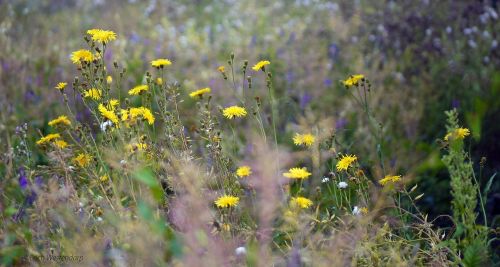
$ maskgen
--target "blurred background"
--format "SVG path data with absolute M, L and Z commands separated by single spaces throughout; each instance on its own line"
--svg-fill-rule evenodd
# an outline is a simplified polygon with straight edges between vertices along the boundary
M 497 1 L 367 0 L 324 1 L 320 0 L 260 1 L 219 0 L 215 1 L 63 0 L 30 0 L 4 1 L 0 2 L 0 131 L 11 132 L 19 125 L 26 123 L 33 139 L 39 136 L 38 129 L 43 132 L 48 120 L 63 112 L 62 98 L 54 87 L 60 81 L 71 83 L 78 72 L 70 60 L 70 53 L 84 47 L 83 35 L 87 29 L 98 28 L 114 30 L 119 37 L 109 47 L 105 56 L 109 69 L 113 69 L 113 60 L 127 69 L 127 85 L 132 86 L 141 82 L 153 59 L 168 58 L 174 63 L 168 70 L 169 82 L 177 81 L 186 92 L 210 86 L 218 103 L 230 103 L 235 100 L 216 67 L 225 64 L 233 52 L 237 63 L 247 59 L 251 65 L 264 58 L 272 62 L 273 81 L 283 110 L 283 121 L 278 130 L 285 136 L 290 136 L 287 126 L 303 116 L 313 124 L 327 117 L 334 117 L 334 124 L 330 125 L 348 143 L 356 143 L 358 154 L 367 159 L 367 165 L 377 157 L 373 140 L 366 139 L 366 127 L 360 124 L 357 115 L 361 112 L 339 81 L 351 74 L 363 73 L 372 83 L 371 105 L 376 118 L 384 124 L 384 154 L 392 169 L 407 176 L 409 185 L 418 184 L 418 190 L 425 193 L 420 204 L 422 211 L 433 217 L 450 212 L 449 176 L 440 159 L 441 140 L 446 133 L 444 111 L 456 108 L 459 112 L 462 124 L 471 130 L 472 136 L 467 143 L 483 188 L 491 176 L 500 169 L 500 50 L 500 18 Z M 500 214 L 500 184 L 497 179 L 492 185 L 487 205 L 489 224 L 498 225 L 494 216 Z M 194 101 L 187 101 L 182 104 L 185 123 L 189 126 Z M 446 226 L 451 221 L 439 218 L 436 223 Z M 82 113 L 78 119 L 85 120 L 90 115 Z M 0 143 L 0 151 L 9 145 Z

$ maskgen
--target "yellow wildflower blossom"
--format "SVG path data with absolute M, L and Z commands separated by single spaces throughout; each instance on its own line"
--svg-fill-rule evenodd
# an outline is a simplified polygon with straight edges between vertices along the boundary
M 239 197 L 237 197 L 229 195 L 224 195 L 220 197 L 214 202 L 216 206 L 220 208 L 233 207 L 237 206 L 237 205 L 239 202 Z
M 127 121 L 129 118 L 129 112 L 128 110 L 122 109 L 121 111 L 120 109 L 121 120 L 123 121 Z
M 379 179 L 379 184 L 381 184 L 383 186 L 387 185 L 389 183 L 395 183 L 401 180 L 401 176 L 399 175 L 394 175 L 396 176 L 390 175 L 388 175 L 386 176 L 380 180 Z
M 211 91 L 211 89 L 207 87 L 207 88 L 200 89 L 193 92 L 188 95 L 192 98 L 200 97 L 200 99 L 203 94 L 210 93 Z
M 136 151 L 143 151 L 147 149 L 148 147 L 148 145 L 147 144 L 143 142 L 138 142 L 140 143 L 136 143 L 127 145 L 127 150 L 132 153 Z
M 151 60 L 151 64 L 153 67 L 160 68 L 164 68 L 162 67 L 170 65 L 172 64 L 170 60 L 166 59 L 157 59 L 152 61 Z
M 470 135 L 470 130 L 466 128 L 457 128 L 459 129 L 455 129 L 453 132 L 447 133 L 445 137 L 444 138 L 445 141 L 448 141 L 450 138 L 455 139 L 464 139 L 465 137 Z
M 56 140 L 55 142 L 54 140 L 54 145 L 59 148 L 62 149 L 66 148 L 68 145 L 68 143 L 63 140 Z
M 221 225 L 221 229 L 227 232 L 228 232 L 232 229 L 231 228 L 230 224 L 226 223 L 224 223 Z
M 108 103 L 108 108 L 109 108 L 114 111 L 116 107 L 117 106 L 119 105 L 119 101 L 116 99 L 111 99 Z
M 48 123 L 49 126 L 55 126 L 61 124 L 67 125 L 71 125 L 71 121 L 69 120 L 67 116 L 62 115 L 57 118 L 50 121 Z
M 61 91 L 62 91 L 66 88 L 67 84 L 66 82 L 60 82 L 56 85 L 58 86 L 55 86 L 55 89 L 57 89 Z
M 365 215 L 368 214 L 368 208 L 364 207 L 362 207 L 361 209 L 360 207 L 360 212 Z
M 161 78 L 157 78 L 156 81 L 157 85 L 162 85 L 163 83 L 163 79 Z
M 88 154 L 84 153 L 81 153 L 74 158 L 73 157 L 73 162 L 82 168 L 87 166 L 90 162 L 92 160 L 92 156 Z
M 305 179 L 312 175 L 310 172 L 308 172 L 306 167 L 301 168 L 295 167 L 296 168 L 292 168 L 287 172 L 282 174 L 285 176 L 285 177 L 293 179 Z
M 138 95 L 142 93 L 143 92 L 148 90 L 148 86 L 146 85 L 140 85 L 138 86 L 137 86 L 128 91 L 128 94 L 131 95 Z
M 128 115 L 130 116 L 130 120 L 135 121 L 138 117 L 142 117 L 143 118 L 151 125 L 154 123 L 155 119 L 151 111 L 147 108 L 143 107 L 138 107 L 140 108 L 130 108 L 129 111 Z M 122 120 L 123 118 L 123 113 L 122 115 Z
M 265 68 L 265 66 L 270 64 L 270 62 L 266 60 L 264 61 L 260 61 L 251 68 L 255 71 L 258 71 Z
M 74 51 L 71 56 L 71 59 L 74 64 L 78 64 L 82 61 L 85 62 L 89 62 L 94 60 L 94 56 L 93 55 L 89 50 L 82 49 L 80 50 Z
M 102 95 L 102 90 L 94 88 L 88 90 L 85 90 L 83 96 L 86 98 L 91 98 L 95 100 L 100 100 Z
M 236 171 L 236 175 L 240 177 L 241 178 L 246 177 L 252 174 L 251 168 L 248 166 L 243 166 L 239 167 Z
M 351 164 L 357 160 L 357 157 L 354 155 L 345 155 L 338 161 L 336 167 L 337 171 L 346 171 L 351 165 Z
M 53 140 L 61 138 L 60 134 L 56 133 L 57 134 L 49 134 L 39 139 L 36 143 L 38 145 L 42 145 L 47 143 Z
M 113 80 L 112 76 L 107 75 L 109 76 L 106 77 L 106 81 L 108 85 L 112 84 Z
M 219 72 L 224 73 L 225 71 L 225 66 L 219 66 L 217 69 Z
M 229 119 L 233 119 L 235 117 L 243 117 L 247 115 L 245 108 L 237 106 L 232 106 L 225 108 L 223 111 L 223 116 L 224 116 Z
M 313 203 L 310 199 L 303 197 L 293 197 L 290 202 L 290 206 L 295 207 L 299 207 L 303 209 L 306 209 L 313 205 Z
M 87 31 L 87 34 L 91 35 L 92 40 L 95 41 L 103 43 L 107 43 L 108 42 L 116 39 L 116 33 L 112 31 L 99 29 L 92 29 Z
M 350 87 L 358 84 L 360 80 L 364 79 L 365 77 L 364 75 L 360 74 L 355 74 L 357 75 L 353 75 L 349 76 L 349 78 L 341 82 L 347 87 Z
M 99 179 L 101 182 L 105 182 L 109 180 L 109 176 L 105 174 L 105 175 L 100 176 Z
M 113 110 L 108 110 L 103 104 L 99 104 L 98 109 L 102 116 L 111 121 L 116 126 L 118 126 L 119 121 L 118 117 L 114 112 Z
M 293 139 L 295 145 L 300 145 L 311 146 L 315 141 L 315 136 L 311 134 L 300 134 L 296 133 Z

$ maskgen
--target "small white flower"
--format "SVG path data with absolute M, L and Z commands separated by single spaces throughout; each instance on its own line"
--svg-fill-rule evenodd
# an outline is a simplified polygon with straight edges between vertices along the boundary
M 468 40 L 468 45 L 472 48 L 476 48 L 477 47 L 477 43 L 473 40 L 472 39 Z
M 83 207 L 85 205 L 81 202 L 77 203 L 79 204 L 79 207 Z
M 97 221 L 100 222 L 104 221 L 103 220 L 102 217 L 97 217 Z
M 127 164 L 127 161 L 123 159 L 120 161 L 120 165 L 123 165 Z
M 239 247 L 235 249 L 235 254 L 238 256 L 247 254 L 246 253 L 246 248 L 244 247 Z
M 108 120 L 100 124 L 100 127 L 103 132 L 106 132 L 107 128 L 111 127 L 114 124 L 110 121 Z
M 360 208 L 357 207 L 359 206 L 355 206 L 353 209 L 352 214 L 356 216 L 357 216 L 361 214 L 361 212 Z
M 323 177 L 322 182 L 322 183 L 326 183 L 329 182 L 330 179 L 327 177 Z
M 348 184 L 347 183 L 342 181 L 343 182 L 339 182 L 337 186 L 339 187 L 337 188 L 343 189 L 347 188 Z

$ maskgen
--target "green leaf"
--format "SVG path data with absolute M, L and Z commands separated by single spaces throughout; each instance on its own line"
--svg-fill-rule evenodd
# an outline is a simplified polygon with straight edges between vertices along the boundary
M 489 192 L 491 188 L 492 184 L 493 181 L 497 174 L 498 173 L 494 173 L 489 179 L 483 191 L 483 197 L 485 200 L 486 202 L 487 196 L 487 195 Z
M 10 246 L 2 248 L 0 251 L 1 264 L 4 265 L 8 266 L 12 265 L 13 261 L 20 258 L 25 255 L 26 255 L 26 250 L 23 246 L 17 245 L 15 246 Z
M 164 196 L 164 192 L 161 186 L 155 176 L 152 170 L 148 168 L 144 168 L 135 172 L 133 176 L 135 179 L 143 183 L 149 187 L 152 193 L 152 194 L 156 201 L 160 202 L 163 200 Z
M 135 172 L 133 176 L 135 179 L 145 184 L 150 187 L 153 187 L 158 185 L 157 181 L 152 171 L 148 168 L 144 168 Z

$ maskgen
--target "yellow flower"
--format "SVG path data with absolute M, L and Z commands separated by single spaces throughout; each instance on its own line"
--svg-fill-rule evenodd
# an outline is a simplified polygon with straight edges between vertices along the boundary
M 336 167 L 337 171 L 345 171 L 350 167 L 353 162 L 357 160 L 357 157 L 354 155 L 345 155 L 338 161 Z
M 243 166 L 239 167 L 236 171 L 237 176 L 239 176 L 241 178 L 246 177 L 252 174 L 251 168 L 248 166 Z
M 224 116 L 229 119 L 233 119 L 235 117 L 243 117 L 247 115 L 245 108 L 237 106 L 230 106 L 232 107 L 228 107 L 223 110 L 223 116 Z
M 116 126 L 118 126 L 119 121 L 118 117 L 114 112 L 113 110 L 109 110 L 101 103 L 100 105 L 99 103 L 98 109 L 102 116 L 111 121 Z
M 171 61 L 167 59 L 158 59 L 151 61 L 151 65 L 154 67 L 159 68 L 163 68 L 165 66 L 171 65 Z
M 121 119 L 123 121 L 127 121 L 129 118 L 129 111 L 124 109 L 122 109 L 121 111 L 120 109 Z
M 61 91 L 65 89 L 67 85 L 67 83 L 63 82 L 59 82 L 55 88 Z
M 114 111 L 116 107 L 117 106 L 119 105 L 119 101 L 116 99 L 111 99 L 108 104 L 108 107 L 112 110 Z
M 162 85 L 163 83 L 163 79 L 161 78 L 157 78 L 156 82 L 158 86 L 159 85 Z
M 303 179 L 307 178 L 312 174 L 306 170 L 308 169 L 304 167 L 302 168 L 294 167 L 296 168 L 292 168 L 287 172 L 282 174 L 285 176 L 285 177 L 293 179 Z
M 98 29 L 92 29 L 87 31 L 87 34 L 91 35 L 91 37 L 93 41 L 97 41 L 102 43 L 106 43 L 108 42 L 116 39 L 116 33 L 113 32 L 113 31 Z
M 81 153 L 74 158 L 73 157 L 73 162 L 77 164 L 81 167 L 85 167 L 89 164 L 92 159 L 92 156 L 88 154 L 84 153 Z
M 78 64 L 82 61 L 85 62 L 89 62 L 94 60 L 94 56 L 93 55 L 89 50 L 82 49 L 80 50 L 74 51 L 71 56 L 71 59 L 74 64 Z
M 146 150 L 148 147 L 148 145 L 147 144 L 143 142 L 138 142 L 140 143 L 136 143 L 127 145 L 127 149 L 129 152 L 142 151 Z
M 224 195 L 220 197 L 214 202 L 216 206 L 220 208 L 233 207 L 237 206 L 237 205 L 239 202 L 239 197 L 237 197 L 229 195 Z
M 100 176 L 99 179 L 101 182 L 107 182 L 105 181 L 109 180 L 109 176 L 105 174 L 105 175 Z
M 389 183 L 395 183 L 401 180 L 401 176 L 399 175 L 394 176 L 388 175 L 383 178 L 384 179 L 379 180 L 379 183 L 383 186 L 387 185 Z
M 56 133 L 57 134 L 49 134 L 39 139 L 36 143 L 38 145 L 42 145 L 51 141 L 57 139 L 61 138 L 60 134 Z
M 64 116 L 59 116 L 59 117 L 48 122 L 49 127 L 50 126 L 54 126 L 59 124 L 70 125 L 71 125 L 71 121 L 66 116 L 62 115 Z
M 347 87 L 350 87 L 358 84 L 360 80 L 364 79 L 365 77 L 364 75 L 360 74 L 355 74 L 357 75 L 353 75 L 349 76 L 349 78 L 341 82 Z
M 108 85 L 112 84 L 113 80 L 112 76 L 110 76 L 108 75 L 106 79 L 106 81 Z
M 364 207 L 363 206 L 360 210 L 361 213 L 365 215 L 368 213 L 368 208 Z
M 55 141 L 54 142 L 55 146 L 61 149 L 63 149 L 67 147 L 68 145 L 68 143 L 63 140 L 57 140 Z
M 311 134 L 300 134 L 296 133 L 293 139 L 295 145 L 300 145 L 311 146 L 315 141 L 315 136 Z
M 270 62 L 266 60 L 264 61 L 260 61 L 251 68 L 255 71 L 258 71 L 265 68 L 265 66 L 270 64 Z
M 225 66 L 219 66 L 217 69 L 219 72 L 224 73 L 225 71 Z
M 465 128 L 457 128 L 459 129 L 455 129 L 453 132 L 447 133 L 445 137 L 444 138 L 445 141 L 447 141 L 451 138 L 450 137 L 453 139 L 464 139 L 465 137 L 470 135 L 470 133 L 469 129 Z
M 91 98 L 95 100 L 97 100 L 101 99 L 102 94 L 102 90 L 94 88 L 84 91 L 84 95 L 82 95 L 86 98 Z
M 299 207 L 303 209 L 306 209 L 313 205 L 313 203 L 310 199 L 303 197 L 293 197 L 290 202 L 290 206 L 295 207 Z
M 223 223 L 221 226 L 222 230 L 227 231 L 225 232 L 229 232 L 231 228 L 230 224 L 226 223 Z
M 128 114 L 129 115 L 131 120 L 134 121 L 140 116 L 145 119 L 148 123 L 148 124 L 152 125 L 154 123 L 155 119 L 151 111 L 147 108 L 143 107 L 138 107 L 140 108 L 130 108 Z M 122 114 L 122 120 L 123 118 L 123 112 Z
M 148 90 L 148 86 L 146 85 L 141 85 L 137 86 L 130 90 L 128 92 L 129 95 L 138 95 L 142 93 L 143 91 L 147 91 Z
M 202 95 L 206 93 L 210 93 L 211 91 L 211 89 L 207 87 L 207 88 L 200 89 L 189 94 L 190 97 L 193 98 L 200 97 L 200 99 Z

